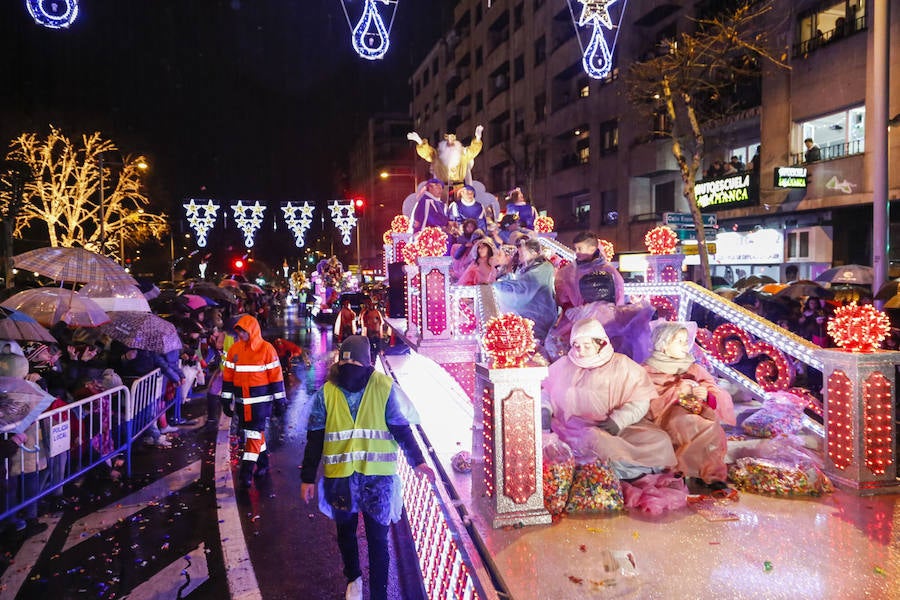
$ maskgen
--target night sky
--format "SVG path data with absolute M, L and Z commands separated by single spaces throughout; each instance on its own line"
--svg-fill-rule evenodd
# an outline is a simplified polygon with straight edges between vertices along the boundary
M 391 47 L 384 61 L 364 61 L 351 49 L 350 30 L 339 0 L 206 0 L 167 2 L 156 0 L 79 0 L 80 17 L 69 29 L 51 30 L 33 23 L 22 0 L 4 0 L 0 7 L 0 133 L 4 145 L 23 131 L 46 134 L 53 123 L 71 137 L 98 130 L 126 153 L 147 155 L 153 167 L 149 185 L 153 202 L 169 213 L 186 196 L 265 200 L 328 200 L 341 192 L 339 176 L 350 144 L 371 112 L 408 110 L 410 100 L 409 75 L 433 44 L 453 5 L 442 0 L 401 0 L 391 35 Z M 361 8 L 361 0 L 347 0 L 352 20 Z

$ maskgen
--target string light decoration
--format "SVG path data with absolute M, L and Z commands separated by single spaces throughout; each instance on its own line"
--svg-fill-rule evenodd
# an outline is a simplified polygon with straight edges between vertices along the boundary
M 256 233 L 262 224 L 266 207 L 261 205 L 259 201 L 255 201 L 253 205 L 244 205 L 243 201 L 239 201 L 231 205 L 234 216 L 236 226 L 240 229 L 244 236 L 244 241 L 245 247 L 249 248 L 253 247 Z
M 545 215 L 540 215 L 535 218 L 534 224 L 534 228 L 536 233 L 548 233 L 552 232 L 555 226 L 555 223 L 552 217 Z
M 678 242 L 678 237 L 674 230 L 666 226 L 657 226 L 649 231 L 645 236 L 645 245 L 649 253 L 654 255 L 673 254 Z
M 491 358 L 493 368 L 515 368 L 523 366 L 534 352 L 535 346 L 535 341 L 533 333 L 533 321 L 512 313 L 506 313 L 490 318 L 485 325 L 481 342 L 486 354 Z
M 608 261 L 612 260 L 615 254 L 615 249 L 613 243 L 609 241 L 604 239 L 600 239 L 599 244 L 604 256 Z
M 399 254 L 405 263 L 412 265 L 416 264 L 419 256 L 418 247 L 412 239 L 410 242 L 403 244 L 400 248 Z
M 483 446 L 484 484 L 487 497 L 493 497 L 494 493 L 494 476 L 495 472 L 494 463 L 494 427 L 493 429 L 494 395 L 493 390 L 490 386 L 485 386 L 482 393 L 482 417 L 483 439 Z
M 26 7 L 30 15 L 35 22 L 40 25 L 52 29 L 68 28 L 77 18 L 79 10 L 77 0 L 26 0 Z
M 827 322 L 826 327 L 828 333 L 839 347 L 851 352 L 873 352 L 878 349 L 882 341 L 890 333 L 890 320 L 886 314 L 870 305 L 859 306 L 855 302 L 835 309 L 833 318 Z
M 189 202 L 182 205 L 186 211 L 186 217 L 189 225 L 194 232 L 197 239 L 196 242 L 199 247 L 205 247 L 208 241 L 207 236 L 210 230 L 214 225 L 217 219 L 220 205 L 212 199 L 200 200 L 190 199 Z
M 342 243 L 349 246 L 351 242 L 351 235 L 353 228 L 357 225 L 357 221 L 352 201 L 346 200 L 347 204 L 341 204 L 338 200 L 334 200 L 329 206 L 332 220 L 342 236 Z
M 853 462 L 853 430 L 852 423 L 853 411 L 852 407 L 853 393 L 853 386 L 851 380 L 843 371 L 836 370 L 828 377 L 827 388 L 828 392 L 827 401 L 827 450 L 829 458 L 836 468 L 843 470 Z
M 390 226 L 390 231 L 393 233 L 405 233 L 409 231 L 410 223 L 410 219 L 405 215 L 401 214 L 393 217 Z
M 392 242 L 391 234 L 394 232 L 392 230 L 388 230 L 383 233 L 383 237 L 382 237 L 384 245 L 390 245 Z
M 729 365 L 739 362 L 745 355 L 749 358 L 763 357 L 756 366 L 755 374 L 756 382 L 767 392 L 787 389 L 790 385 L 792 380 L 792 370 L 785 354 L 771 343 L 763 341 L 753 341 L 748 334 L 732 323 L 724 323 L 716 328 L 712 334 L 711 345 L 707 349 L 717 359 Z
M 425 227 L 419 233 L 414 236 L 414 243 L 417 248 L 418 255 L 422 257 L 435 257 L 447 255 L 447 243 L 448 239 L 446 233 L 436 227 Z
M 432 335 L 438 336 L 447 331 L 448 320 L 447 311 L 447 294 L 445 288 L 446 278 L 446 274 L 439 269 L 435 268 L 430 270 L 425 276 L 426 290 L 425 300 L 426 308 L 427 322 L 425 326 Z
M 363 11 L 357 23 L 353 26 L 347 6 L 348 0 L 340 0 L 348 25 L 351 30 L 351 41 L 354 49 L 360 57 L 369 60 L 379 60 L 385 56 L 390 46 L 390 35 L 399 0 L 364 0 Z M 383 17 L 378 8 L 379 3 L 388 8 L 383 9 L 389 18 L 389 23 L 386 27 Z
M 891 417 L 891 406 L 894 396 L 890 381 L 881 373 L 876 371 L 867 377 L 863 385 L 864 429 L 863 439 L 864 443 L 865 463 L 868 469 L 875 475 L 883 475 L 889 466 L 893 464 L 893 425 Z
M 305 236 L 311 225 L 313 219 L 314 205 L 307 202 L 297 205 L 291 202 L 287 202 L 281 207 L 285 223 L 294 236 L 296 245 L 299 249 L 305 246 Z
M 516 388 L 501 402 L 503 416 L 504 494 L 517 504 L 524 504 L 537 490 L 535 462 L 535 399 L 524 392 L 521 388 Z
M 609 9 L 617 0 L 577 0 L 582 6 L 579 18 L 575 22 L 572 0 L 568 0 L 569 7 L 573 20 L 576 24 L 576 33 L 579 33 L 579 28 L 591 28 L 590 38 L 586 47 L 582 44 L 580 36 L 578 40 L 583 52 L 582 65 L 586 74 L 595 79 L 604 79 L 611 73 L 613 66 L 612 58 L 617 42 L 624 11 L 624 6 L 620 12 L 618 23 L 614 25 Z M 616 30 L 611 46 L 607 41 L 606 36 L 606 30 L 611 31 Z

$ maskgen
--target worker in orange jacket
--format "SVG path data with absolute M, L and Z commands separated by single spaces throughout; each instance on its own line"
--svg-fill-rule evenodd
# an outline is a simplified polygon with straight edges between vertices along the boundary
M 223 363 L 223 380 L 221 396 L 224 413 L 228 416 L 237 413 L 239 427 L 243 430 L 244 448 L 239 474 L 239 486 L 246 488 L 251 485 L 256 465 L 256 477 L 266 476 L 269 468 L 269 461 L 265 438 L 266 419 L 271 416 L 273 401 L 285 398 L 285 392 L 282 369 L 275 348 L 262 338 L 258 321 L 250 315 L 244 315 L 235 323 L 234 330 L 238 339 L 229 349 Z

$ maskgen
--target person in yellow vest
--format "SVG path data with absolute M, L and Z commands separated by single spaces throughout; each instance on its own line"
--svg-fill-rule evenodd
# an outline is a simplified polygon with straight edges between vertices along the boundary
M 307 429 L 307 443 L 301 471 L 301 495 L 308 504 L 315 497 L 318 466 L 324 457 L 324 476 L 319 482 L 319 509 L 336 522 L 338 543 L 348 583 L 346 599 L 362 599 L 362 572 L 360 568 L 357 537 L 358 513 L 362 513 L 366 529 L 370 578 L 370 599 L 379 600 L 387 598 L 389 558 L 387 535 L 391 524 L 400 520 L 402 508 L 401 482 L 397 473 L 398 448 L 402 448 L 408 462 L 419 475 L 434 481 L 434 473 L 426 463 L 409 425 L 419 420 L 415 410 L 389 376 L 374 370 L 368 338 L 354 335 L 346 338 L 339 349 L 337 362 L 330 368 L 327 381 L 314 396 Z

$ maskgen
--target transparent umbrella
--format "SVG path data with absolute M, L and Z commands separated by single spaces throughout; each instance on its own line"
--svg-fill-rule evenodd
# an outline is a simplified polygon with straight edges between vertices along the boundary
M 29 270 L 59 282 L 96 283 L 126 283 L 137 285 L 133 277 L 123 268 L 111 259 L 83 248 L 69 247 L 46 247 L 19 254 L 12 258 L 15 268 Z
M 94 327 L 109 321 L 109 316 L 98 304 L 89 298 L 69 289 L 52 287 L 30 289 L 20 292 L 4 301 L 0 306 L 22 312 L 30 316 L 43 326 L 50 327 L 61 320 L 71 327 Z

